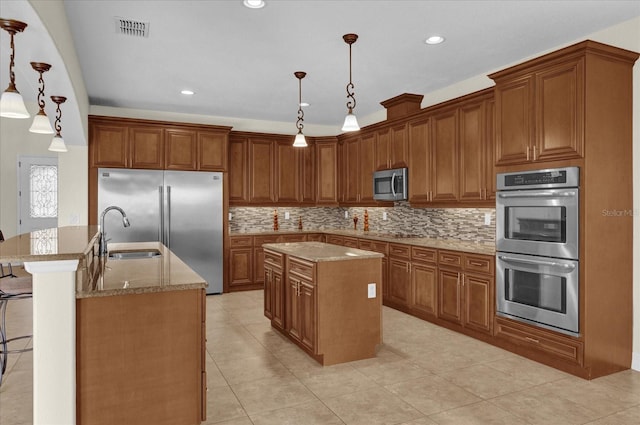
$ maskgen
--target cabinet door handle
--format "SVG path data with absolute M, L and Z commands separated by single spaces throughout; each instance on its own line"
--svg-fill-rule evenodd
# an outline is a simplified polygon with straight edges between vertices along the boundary
M 531 342 L 538 344 L 539 342 L 539 340 L 531 337 L 525 336 L 525 339 Z
M 469 264 L 475 266 L 481 267 L 485 265 L 484 263 L 477 262 L 473 261 L 469 261 Z
M 526 152 L 526 160 L 529 161 L 530 159 L 530 147 L 527 147 Z
M 533 160 L 536 160 L 537 154 L 537 148 L 534 144 L 533 149 Z

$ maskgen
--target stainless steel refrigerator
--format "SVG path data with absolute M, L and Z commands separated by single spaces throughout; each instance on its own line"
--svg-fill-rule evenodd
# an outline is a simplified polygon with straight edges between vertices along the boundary
M 113 205 L 122 207 L 130 221 L 130 227 L 124 229 L 121 215 L 111 211 L 105 215 L 105 229 L 109 242 L 129 242 L 160 241 L 208 282 L 207 294 L 222 293 L 223 279 L 223 177 L 221 172 L 197 172 L 99 168 L 98 173 L 98 221 L 104 208 Z

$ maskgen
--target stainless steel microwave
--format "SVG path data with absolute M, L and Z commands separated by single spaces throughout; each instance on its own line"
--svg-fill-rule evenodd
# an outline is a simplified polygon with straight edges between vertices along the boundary
M 386 201 L 394 201 L 407 200 L 408 193 L 407 168 L 398 168 L 396 169 L 392 169 L 377 171 L 373 173 L 373 197 L 375 200 Z

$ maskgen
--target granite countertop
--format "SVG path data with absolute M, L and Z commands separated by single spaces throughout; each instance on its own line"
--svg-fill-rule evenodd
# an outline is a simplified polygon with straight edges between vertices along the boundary
M 319 242 L 293 242 L 289 243 L 277 243 L 263 244 L 263 248 L 310 261 L 315 262 L 352 260 L 376 258 L 382 258 L 384 254 L 364 250 Z
M 496 252 L 494 243 L 490 244 L 469 241 L 437 239 L 428 237 L 412 236 L 385 233 L 383 232 L 365 232 L 361 230 L 320 229 L 316 230 L 288 231 L 239 232 L 231 233 L 230 236 L 251 235 L 255 236 L 299 234 L 320 233 L 375 240 L 386 242 L 418 246 L 430 248 L 456 251 L 493 256 Z
M 69 226 L 40 230 L 11 237 L 0 244 L 0 263 L 14 262 L 76 260 L 83 260 L 87 253 L 91 250 L 98 239 L 98 226 Z
M 136 294 L 165 291 L 171 291 L 206 288 L 207 284 L 205 280 L 188 266 L 176 255 L 159 242 L 134 242 L 130 243 L 111 243 L 107 246 L 110 252 L 123 251 L 127 252 L 157 250 L 161 255 L 154 257 L 146 258 L 114 259 L 107 256 L 97 259 L 97 265 L 91 274 L 90 278 L 78 283 L 76 290 L 76 298 L 84 298 L 104 296 Z

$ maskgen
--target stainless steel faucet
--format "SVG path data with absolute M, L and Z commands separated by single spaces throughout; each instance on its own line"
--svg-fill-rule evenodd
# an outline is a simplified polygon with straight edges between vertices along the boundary
M 125 228 L 130 226 L 130 223 L 123 209 L 117 206 L 109 206 L 104 209 L 100 216 L 100 227 L 99 252 L 100 256 L 106 255 L 108 251 L 107 248 L 107 244 L 106 233 L 104 223 L 104 218 L 107 212 L 111 210 L 116 210 L 120 212 L 123 218 L 123 225 Z

